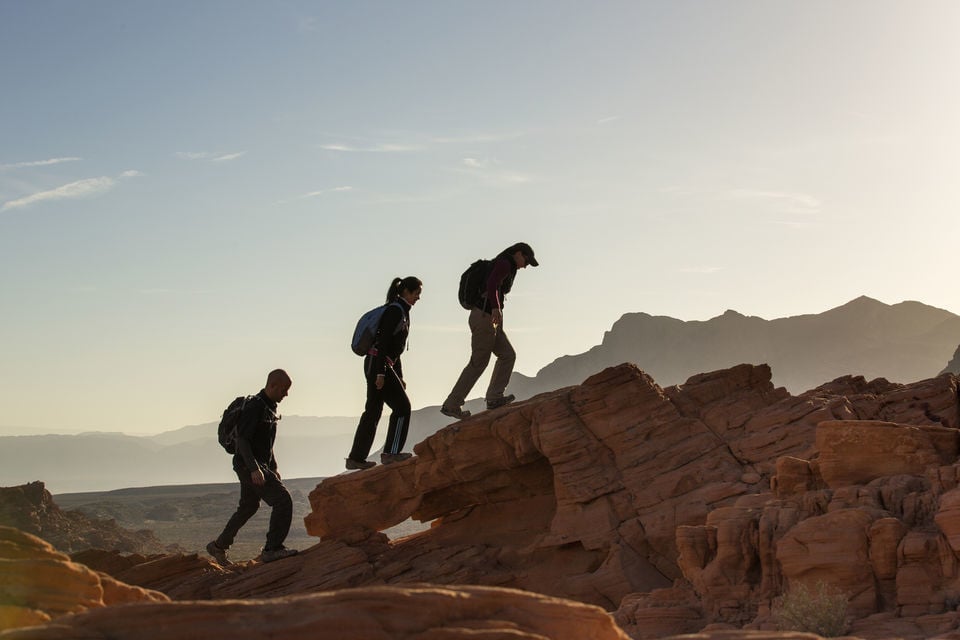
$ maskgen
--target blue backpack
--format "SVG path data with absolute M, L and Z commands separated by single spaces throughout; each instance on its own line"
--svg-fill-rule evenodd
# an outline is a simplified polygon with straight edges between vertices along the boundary
M 353 336 L 351 343 L 351 349 L 356 355 L 363 356 L 367 355 L 374 344 L 378 328 L 383 314 L 388 307 L 392 305 L 401 306 L 396 302 L 392 302 L 377 307 L 363 314 L 358 321 Z

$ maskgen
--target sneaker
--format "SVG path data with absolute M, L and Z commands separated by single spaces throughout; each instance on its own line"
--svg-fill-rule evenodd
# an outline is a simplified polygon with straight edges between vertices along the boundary
M 266 550 L 266 549 L 261 552 L 260 559 L 262 562 L 267 563 L 271 562 L 296 555 L 297 555 L 298 551 L 294 549 L 289 549 L 283 546 L 276 549 Z
M 206 550 L 210 556 L 214 558 L 219 565 L 223 566 L 227 566 L 231 564 L 227 558 L 225 549 L 220 548 L 216 543 L 216 541 L 211 541 L 206 546 Z
M 515 395 L 511 394 L 489 401 L 488 400 L 486 404 L 487 410 L 491 410 L 499 408 L 507 405 L 511 403 L 515 400 Z
M 449 408 L 445 406 L 441 406 L 440 411 L 443 415 L 457 419 L 463 419 L 471 416 L 471 412 L 462 410 L 459 407 L 455 408 Z
M 381 462 L 384 464 L 389 464 L 406 460 L 412 457 L 412 453 L 404 452 L 397 453 L 393 454 L 384 452 L 385 453 L 381 453 Z
M 373 461 L 363 460 L 355 460 L 351 458 L 347 458 L 346 461 L 345 468 L 349 470 L 357 470 L 368 469 L 373 467 L 377 464 Z

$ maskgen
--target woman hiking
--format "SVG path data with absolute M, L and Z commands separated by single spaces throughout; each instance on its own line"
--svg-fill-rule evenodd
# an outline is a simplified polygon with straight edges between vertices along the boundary
M 364 358 L 364 372 L 367 388 L 365 409 L 359 421 L 351 451 L 345 465 L 347 469 L 366 469 L 375 466 L 376 462 L 367 460 L 385 403 L 391 408 L 387 437 L 380 458 L 384 465 L 410 458 L 413 454 L 402 452 L 408 431 L 411 412 L 411 404 L 406 394 L 400 357 L 405 348 L 410 326 L 409 313 L 412 307 L 420 298 L 422 290 L 422 280 L 412 276 L 404 278 L 395 278 L 391 281 L 386 297 L 386 305 L 379 323 L 373 345 Z

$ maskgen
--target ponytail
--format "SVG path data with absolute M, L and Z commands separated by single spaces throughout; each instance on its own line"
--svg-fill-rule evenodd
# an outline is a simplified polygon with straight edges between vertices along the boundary
M 399 298 L 402 288 L 402 279 L 396 276 L 391 282 L 386 295 L 386 303 L 391 303 Z
M 422 286 L 422 282 L 418 277 L 411 276 L 404 278 L 395 277 L 391 282 L 386 295 L 386 303 L 391 303 L 397 300 L 401 295 L 404 290 L 412 292 L 419 290 Z

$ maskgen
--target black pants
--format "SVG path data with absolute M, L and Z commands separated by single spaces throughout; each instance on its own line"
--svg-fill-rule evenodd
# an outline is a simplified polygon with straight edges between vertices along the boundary
M 379 390 L 375 386 L 376 376 L 371 370 L 372 358 L 368 355 L 364 361 L 364 369 L 367 385 L 367 395 L 365 408 L 358 425 L 352 449 L 349 455 L 350 459 L 361 461 L 367 459 L 375 437 L 378 424 L 382 414 L 384 403 L 393 410 L 389 419 L 387 437 L 384 446 L 384 453 L 399 453 L 403 449 L 408 431 L 411 412 L 411 404 L 398 377 L 392 369 L 387 368 L 383 389 Z
M 236 470 L 241 486 L 239 503 L 237 509 L 216 541 L 217 546 L 227 550 L 232 544 L 238 532 L 258 510 L 261 500 L 271 506 L 272 510 L 264 550 L 271 550 L 281 548 L 290 530 L 293 510 L 291 495 L 276 475 L 268 471 L 264 471 L 266 483 L 262 486 L 256 486 L 251 480 L 249 470 Z

